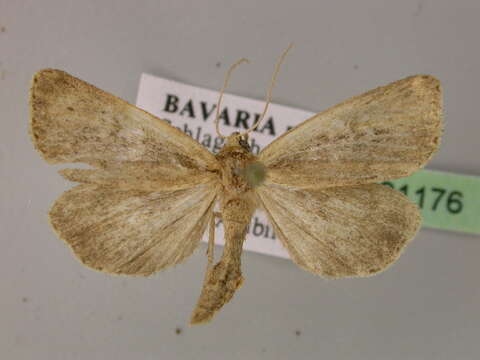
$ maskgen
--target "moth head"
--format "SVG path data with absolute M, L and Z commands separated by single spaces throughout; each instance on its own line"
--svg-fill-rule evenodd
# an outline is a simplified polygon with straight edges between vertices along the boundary
M 248 143 L 248 134 L 240 134 L 239 132 L 235 132 L 226 138 L 226 145 L 224 146 L 231 147 L 240 147 L 249 152 L 251 152 L 251 149 L 249 144 Z

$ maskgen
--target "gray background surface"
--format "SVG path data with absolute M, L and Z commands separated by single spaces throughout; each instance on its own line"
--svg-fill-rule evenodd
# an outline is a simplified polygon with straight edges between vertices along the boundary
M 416 73 L 431 73 L 441 79 L 444 85 L 446 130 L 441 149 L 427 168 L 480 175 L 478 106 L 480 77 L 479 63 L 480 1 L 232 1 L 49 1 L 0 0 L 0 358 L 5 359 L 434 359 L 479 359 L 480 322 L 480 240 L 477 236 L 423 229 L 395 266 L 378 276 L 359 280 L 326 281 L 299 269 L 289 261 L 251 253 L 243 254 L 244 286 L 210 325 L 190 328 L 186 324 L 199 293 L 205 267 L 204 245 L 185 264 L 145 279 L 108 276 L 83 267 L 47 225 L 47 208 L 69 185 L 35 152 L 27 134 L 27 96 L 30 78 L 36 70 L 46 67 L 60 68 L 134 103 L 141 71 L 217 90 L 222 83 L 226 67 L 240 57 L 249 57 L 253 63 L 245 67 L 233 78 L 229 92 L 261 99 L 277 56 L 291 40 L 296 43 L 282 70 L 272 100 L 316 112 L 365 90 Z M 180 327 L 184 330 L 177 336 L 175 328 Z

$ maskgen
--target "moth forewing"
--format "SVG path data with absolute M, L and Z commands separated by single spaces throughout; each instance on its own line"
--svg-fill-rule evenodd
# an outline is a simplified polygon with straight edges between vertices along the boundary
M 316 115 L 279 137 L 260 152 L 259 159 L 267 168 L 266 184 L 276 184 L 301 188 L 319 188 L 373 183 L 406 176 L 423 166 L 431 157 L 438 147 L 442 130 L 442 100 L 440 82 L 429 75 L 416 75 L 378 88 L 344 102 Z
M 176 128 L 148 113 L 122 100 L 60 70 L 46 69 L 38 72 L 34 75 L 30 92 L 30 131 L 34 145 L 49 163 L 83 162 L 102 169 L 105 165 L 114 166 L 124 162 L 150 162 L 154 165 L 169 167 L 173 170 L 207 170 L 216 169 L 218 165 L 213 155 L 200 144 Z

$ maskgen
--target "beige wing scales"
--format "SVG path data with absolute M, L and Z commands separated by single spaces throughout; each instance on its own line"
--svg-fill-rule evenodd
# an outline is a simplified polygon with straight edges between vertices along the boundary
M 64 193 L 55 203 L 50 212 L 51 224 L 59 236 L 69 244 L 82 263 L 95 269 L 111 273 L 135 275 L 147 275 L 180 262 L 192 253 L 199 243 L 213 212 L 213 206 L 216 190 L 214 186 L 202 184 L 189 189 L 160 192 L 150 192 L 134 190 L 127 190 L 90 184 L 81 184 Z
M 434 77 L 419 74 L 373 90 L 344 102 L 312 117 L 275 140 L 260 153 L 259 159 L 268 169 L 266 184 L 276 184 L 302 188 L 330 187 L 372 183 L 407 176 L 425 164 L 437 149 L 442 131 L 442 103 L 440 83 Z
M 30 94 L 30 108 L 31 114 L 30 131 L 36 148 L 49 163 L 82 162 L 91 165 L 92 169 L 64 169 L 59 172 L 69 180 L 84 183 L 64 193 L 55 203 L 50 212 L 51 224 L 60 237 L 68 243 L 83 263 L 95 269 L 118 274 L 147 275 L 181 261 L 191 254 L 198 244 L 212 214 L 217 191 L 218 175 L 218 163 L 214 156 L 194 140 L 165 122 L 89 84 L 58 70 L 46 69 L 35 74 Z
M 208 182 L 209 175 L 219 167 L 214 156 L 201 145 L 182 132 L 150 114 L 122 100 L 60 70 L 47 69 L 34 74 L 30 95 L 30 131 L 35 147 L 49 163 L 68 163 L 83 162 L 96 168 L 88 170 L 64 170 L 62 174 L 70 180 L 93 183 L 112 184 L 121 171 L 126 174 L 120 185 L 128 188 L 127 182 L 142 184 L 147 188 L 151 188 L 155 182 L 165 187 L 184 188 L 199 182 Z M 114 175 L 110 177 L 107 171 Z
M 371 184 L 349 187 L 341 187 L 311 190 L 293 190 L 274 185 L 260 187 L 257 191 L 258 196 L 277 235 L 295 263 L 307 270 L 319 275 L 336 278 L 340 277 L 367 276 L 383 270 L 397 259 L 408 242 L 415 234 L 420 224 L 420 215 L 416 205 L 412 203 L 402 194 L 384 185 Z
M 258 197 L 278 235 L 294 262 L 311 272 L 328 277 L 367 276 L 383 270 L 396 260 L 409 240 L 413 238 L 420 224 L 420 215 L 417 207 L 401 193 L 384 186 L 372 183 L 406 176 L 423 166 L 437 149 L 442 131 L 442 103 L 440 82 L 431 76 L 420 75 L 410 77 L 373 90 L 344 102 L 311 118 L 278 138 L 260 153 L 259 159 L 266 167 L 266 181 L 255 190 Z

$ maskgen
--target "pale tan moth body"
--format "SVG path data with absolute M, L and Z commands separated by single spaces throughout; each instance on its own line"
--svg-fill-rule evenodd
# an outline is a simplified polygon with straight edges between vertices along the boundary
M 256 161 L 256 157 L 249 151 L 248 144 L 240 134 L 235 134 L 228 137 L 225 145 L 216 157 L 221 165 L 221 176 L 222 186 L 219 193 L 220 211 L 224 227 L 225 244 L 222 257 L 214 267 L 209 266 L 200 298 L 192 316 L 191 323 L 200 323 L 209 321 L 215 313 L 227 302 L 231 299 L 235 291 L 241 286 L 243 279 L 241 272 L 241 255 L 247 229 L 256 206 L 255 198 L 252 187 L 242 174 L 243 170 Z
M 255 156 L 249 151 L 248 136 L 260 122 L 240 134 L 221 135 L 218 123 L 221 99 L 232 71 L 243 59 L 229 69 L 217 106 L 216 130 L 226 143 L 216 156 L 184 133 L 152 115 L 60 70 L 46 69 L 34 74 L 30 97 L 30 133 L 35 147 L 47 162 L 54 164 L 81 163 L 89 165 L 90 169 L 64 169 L 59 171 L 66 179 L 80 183 L 60 196 L 50 210 L 50 221 L 55 231 L 71 248 L 80 261 L 91 268 L 113 274 L 147 275 L 178 264 L 192 254 L 209 226 L 208 264 L 203 289 L 191 319 L 192 323 L 207 323 L 242 284 L 241 255 L 247 227 L 256 208 L 263 210 L 292 260 L 302 268 L 318 275 L 331 278 L 370 276 L 384 270 L 398 258 L 420 227 L 419 209 L 405 195 L 377 182 L 408 176 L 425 165 L 438 148 L 442 131 L 442 94 L 439 81 L 428 75 L 412 76 L 357 96 L 316 115 L 279 137 Z M 213 265 L 215 207 L 217 203 L 225 231 L 225 247 L 219 263 Z M 267 95 L 262 119 L 267 111 L 275 78 L 286 51 L 277 63 Z

